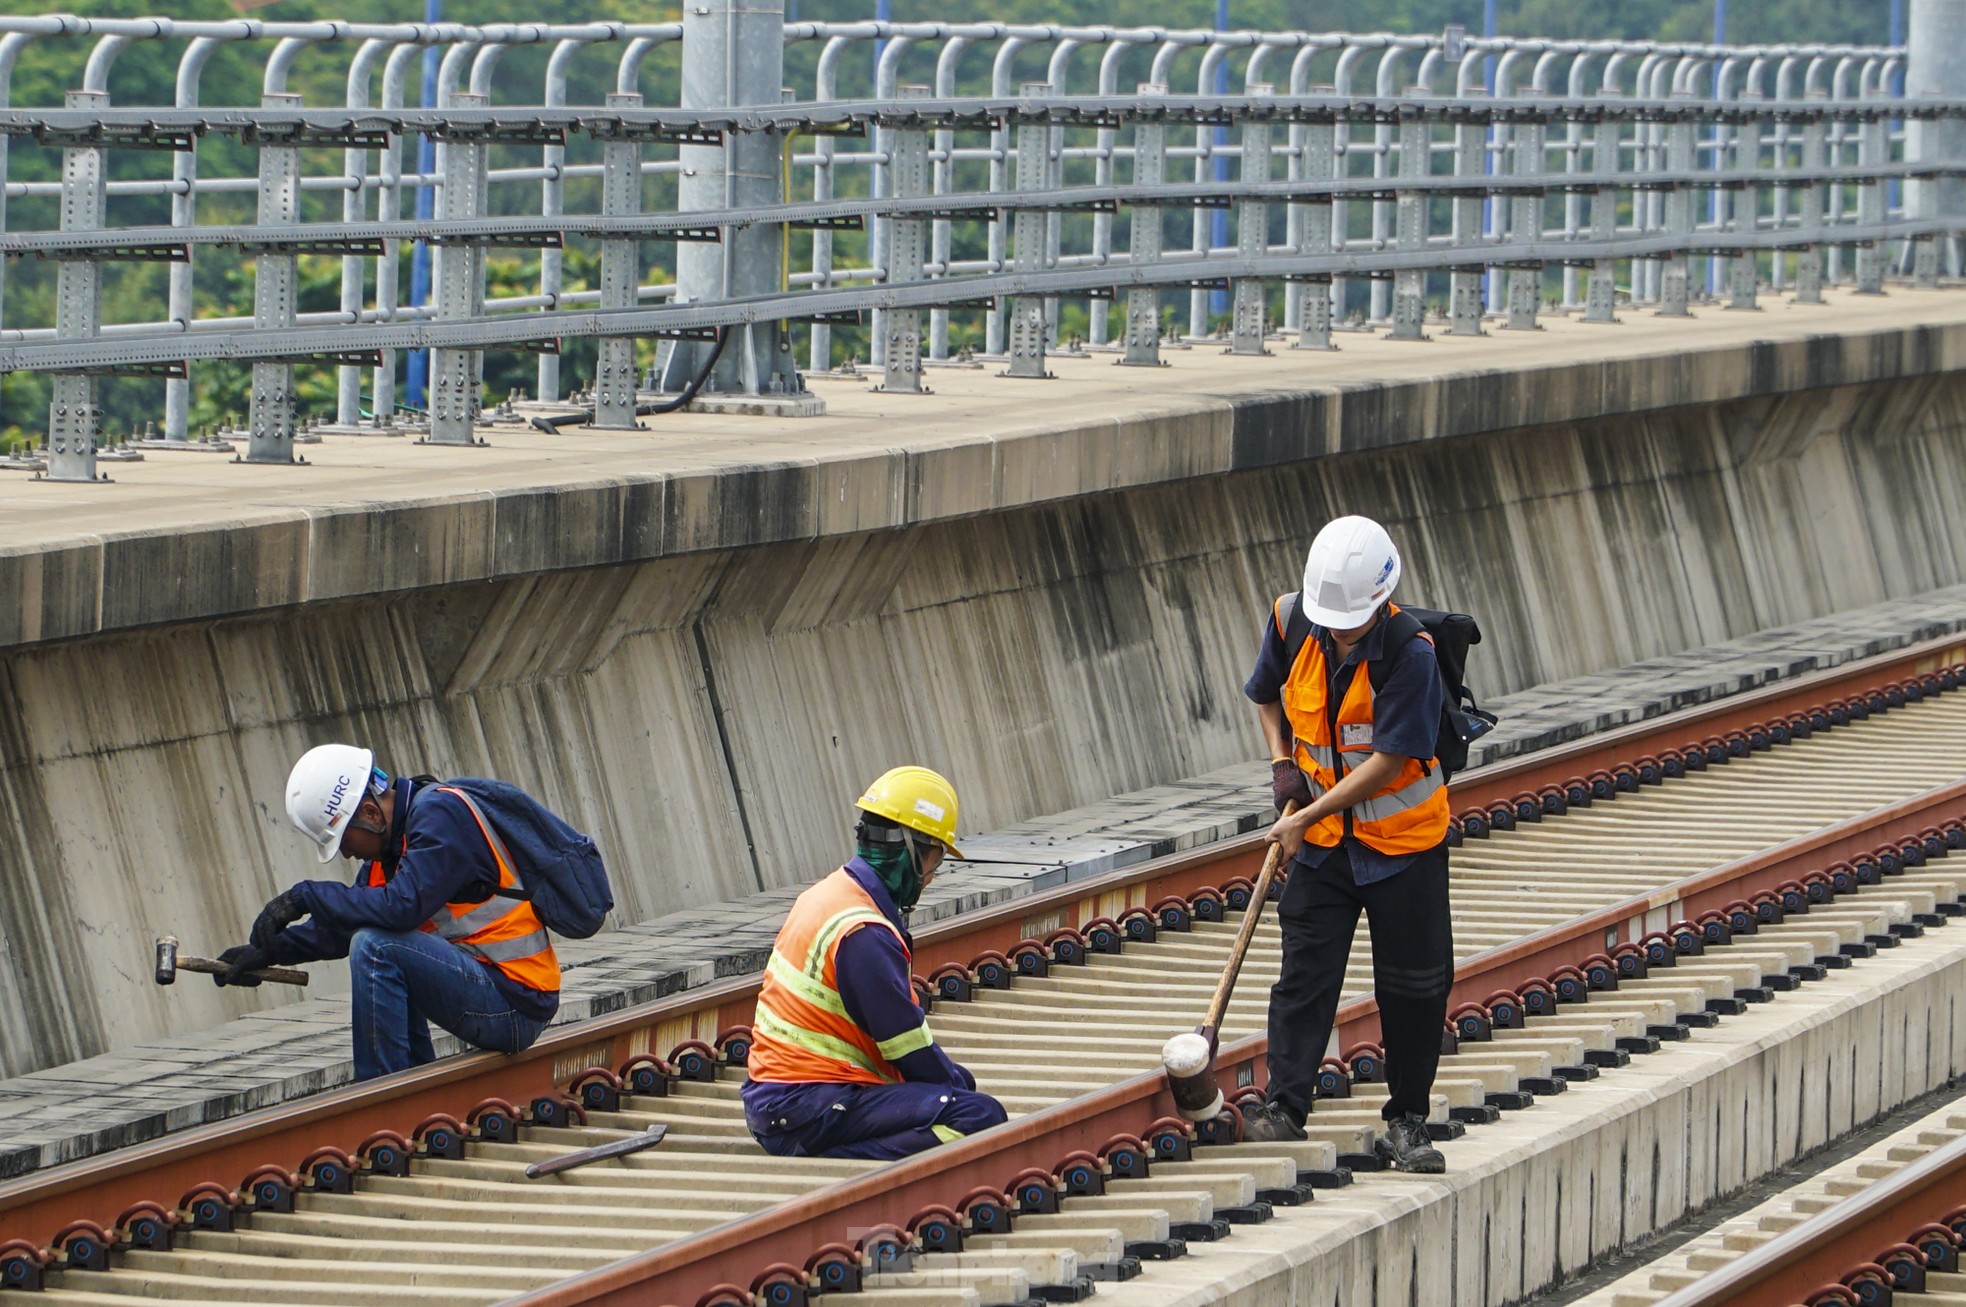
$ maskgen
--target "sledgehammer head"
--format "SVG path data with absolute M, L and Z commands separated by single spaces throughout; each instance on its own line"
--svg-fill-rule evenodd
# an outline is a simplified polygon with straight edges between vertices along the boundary
M 158 985 L 173 985 L 177 972 L 177 961 L 179 942 L 175 936 L 166 935 L 156 938 L 156 951 L 155 980 Z
M 1211 1040 L 1201 1033 L 1190 1032 L 1173 1036 L 1164 1044 L 1162 1052 L 1164 1066 L 1175 1103 L 1182 1116 L 1191 1121 L 1211 1120 L 1224 1110 L 1224 1098 L 1212 1075 L 1213 1046 Z

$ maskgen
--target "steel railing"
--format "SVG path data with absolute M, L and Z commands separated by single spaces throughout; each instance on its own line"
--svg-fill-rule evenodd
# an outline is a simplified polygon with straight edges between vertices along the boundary
M 920 391 L 924 365 L 951 355 L 951 314 L 982 317 L 981 344 L 1013 376 L 1040 376 L 1061 344 L 1061 302 L 1084 300 L 1087 343 L 1107 348 L 1118 307 L 1122 363 L 1157 362 L 1168 291 L 1188 291 L 1182 337 L 1201 338 L 1225 315 L 1231 352 L 1263 353 L 1281 286 L 1281 326 L 1300 348 L 1328 348 L 1347 316 L 1415 340 L 1440 302 L 1450 334 L 1480 333 L 1488 315 L 1531 328 L 1550 293 L 1589 321 L 1610 321 L 1622 299 L 1681 314 L 1704 291 L 1745 309 L 1765 285 L 1814 301 L 1837 280 L 1876 292 L 1892 268 L 1932 285 L 1963 215 L 1940 199 L 1966 162 L 1915 148 L 1918 125 L 1966 121 L 1966 101 L 1902 95 L 1900 48 L 1736 47 L 1362 35 L 958 24 L 786 24 L 784 42 L 817 44 L 809 95 L 741 108 L 653 107 L 642 94 L 650 54 L 685 37 L 684 24 L 365 25 L 0 17 L 0 252 L 52 260 L 58 284 L 53 322 L 8 317 L 0 279 L 0 370 L 53 373 L 46 464 L 58 479 L 95 476 L 97 375 L 161 374 L 166 398 L 160 448 L 188 442 L 189 365 L 216 358 L 254 364 L 250 462 L 292 458 L 295 363 L 337 370 L 336 422 L 362 423 L 362 370 L 371 370 L 372 426 L 394 419 L 400 353 L 436 350 L 428 437 L 437 444 L 474 441 L 484 349 L 539 349 L 538 397 L 562 395 L 555 341 L 586 336 L 625 343 L 602 360 L 593 398 L 597 426 L 633 425 L 632 339 L 693 341 L 777 321 L 809 323 L 809 366 L 834 365 L 833 324 L 871 319 L 868 348 L 888 390 Z M 782 160 L 775 203 L 681 207 L 660 188 L 761 137 Z M 11 106 L 6 98 L 16 58 L 34 42 L 92 41 L 80 87 L 60 105 Z M 769 278 L 705 280 L 643 244 L 723 244 L 762 228 L 782 254 Z M 118 54 L 149 40 L 182 42 L 173 105 L 113 106 L 107 87 Z M 196 317 L 193 249 L 230 247 L 256 259 L 251 316 Z M 102 322 L 104 271 L 147 259 L 171 264 L 165 312 L 151 321 Z M 266 46 L 260 106 L 201 107 L 200 75 L 214 52 L 235 41 Z M 499 58 L 518 45 L 551 46 L 538 104 L 492 104 Z M 345 106 L 308 108 L 287 90 L 295 61 L 345 51 Z M 535 263 L 536 293 L 487 298 L 485 251 L 507 246 Z M 298 259 L 340 257 L 339 308 L 299 312 Z M 251 175 L 201 175 L 197 143 L 222 136 L 252 149 Z M 435 253 L 432 303 L 404 304 L 401 254 L 419 241 Z M 435 109 L 405 107 L 405 81 L 418 55 L 440 50 Z M 599 244 L 598 285 L 569 290 L 562 256 L 569 238 Z M 8 147 L 59 155 L 59 181 L 7 181 Z M 879 42 L 871 99 L 839 97 L 848 55 Z M 5 229 L 5 199 L 40 200 L 54 230 Z M 255 221 L 209 221 L 200 197 L 251 194 Z M 598 67 L 590 49 L 619 49 L 606 84 L 574 90 L 573 71 Z M 783 382 L 725 362 L 722 379 L 758 391 Z M 423 137 L 435 146 L 429 167 L 405 166 L 405 144 Z M 988 95 L 961 94 L 991 49 Z M 168 196 L 169 223 L 124 216 Z M 424 191 L 434 217 L 404 216 Z M 567 183 L 591 204 L 569 214 Z M 1018 81 L 1043 55 L 1044 81 Z

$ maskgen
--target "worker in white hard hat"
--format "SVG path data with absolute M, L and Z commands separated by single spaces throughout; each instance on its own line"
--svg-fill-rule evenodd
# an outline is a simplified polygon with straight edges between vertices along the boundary
M 482 1049 L 513 1053 L 530 1046 L 558 1010 L 561 971 L 550 939 L 531 902 L 501 893 L 519 884 L 506 843 L 495 835 L 495 813 L 532 802 L 503 782 L 390 777 L 366 748 L 331 743 L 307 751 L 291 771 L 286 794 L 287 812 L 323 864 L 341 855 L 358 863 L 354 884 L 306 879 L 267 902 L 251 929 L 249 942 L 220 955 L 231 971 L 214 977 L 220 984 L 256 985 L 248 973 L 266 965 L 350 959 L 355 1075 L 361 1080 L 434 1060 L 430 1023 Z
M 1320 1062 L 1325 1056 L 1359 913 L 1364 910 L 1371 930 L 1375 988 L 1390 1095 L 1381 1112 L 1387 1127 L 1375 1150 L 1396 1168 L 1434 1174 L 1445 1166 L 1426 1126 L 1453 969 L 1447 857 L 1448 795 L 1435 755 L 1445 693 L 1430 636 L 1391 600 L 1401 576 L 1401 556 L 1385 528 L 1371 519 L 1348 515 L 1326 524 L 1309 549 L 1300 592 L 1279 597 L 1267 618 L 1259 655 L 1244 692 L 1255 703 L 1272 762 L 1273 796 L 1281 815 L 1268 834 L 1290 866 L 1278 911 L 1283 937 L 1282 967 L 1270 1001 L 1267 1101 L 1244 1112 L 1245 1134 L 1255 1140 L 1302 1139 Z
M 799 895 L 776 939 L 757 1003 L 743 1096 L 748 1128 L 773 1155 L 896 1159 L 929 1149 L 1005 1122 L 1006 1114 L 997 1100 L 976 1090 L 975 1078 L 936 1043 L 913 987 L 907 915 L 947 854 L 959 857 L 954 841 L 958 812 L 955 791 L 944 777 L 924 767 L 899 767 L 877 778 L 858 802 L 857 856 Z

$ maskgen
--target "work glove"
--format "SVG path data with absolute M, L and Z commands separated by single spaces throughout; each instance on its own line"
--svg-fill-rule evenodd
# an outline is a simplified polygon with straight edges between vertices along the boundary
M 262 982 L 258 977 L 250 974 L 273 964 L 274 960 L 269 952 L 249 944 L 226 949 L 216 960 L 228 967 L 227 971 L 213 974 L 214 983 L 218 986 L 258 987 Z
M 1274 805 L 1278 812 L 1282 812 L 1288 803 L 1295 802 L 1300 808 L 1313 802 L 1307 780 L 1298 764 L 1292 759 L 1281 759 L 1272 762 L 1272 792 Z
M 289 890 L 277 896 L 266 904 L 253 924 L 249 937 L 250 945 L 255 949 L 270 956 L 276 939 L 285 928 L 307 915 L 307 909 L 300 905 L 293 891 Z

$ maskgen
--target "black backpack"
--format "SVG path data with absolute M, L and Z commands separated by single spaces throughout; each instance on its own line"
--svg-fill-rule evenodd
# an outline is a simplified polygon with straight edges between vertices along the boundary
M 571 939 L 587 939 L 598 932 L 615 904 L 604 863 L 592 840 L 522 790 L 501 780 L 465 777 L 436 783 L 461 794 L 494 848 L 520 879 L 521 885 L 511 889 L 483 886 L 484 893 L 531 902 L 542 923 L 553 933 Z M 417 783 L 435 782 L 435 777 L 414 777 Z
M 1366 664 L 1374 693 L 1381 691 L 1396 656 L 1409 640 L 1424 633 L 1431 641 L 1445 693 L 1435 744 L 1435 757 L 1444 780 L 1467 765 L 1470 744 L 1493 727 L 1497 717 L 1480 709 L 1465 681 L 1468 648 L 1482 641 L 1477 622 L 1471 615 L 1413 607 L 1402 607 L 1388 618 L 1383 657 Z M 1279 612 L 1284 621 L 1285 668 L 1293 667 L 1311 633 L 1312 623 L 1298 604 L 1298 593 L 1294 592 L 1279 599 Z M 1331 700 L 1343 694 L 1345 686 L 1333 686 Z

